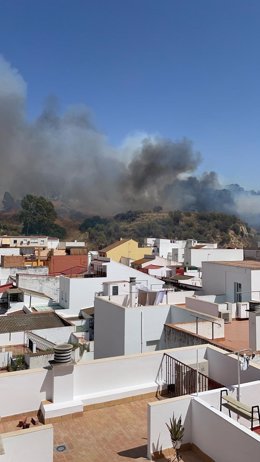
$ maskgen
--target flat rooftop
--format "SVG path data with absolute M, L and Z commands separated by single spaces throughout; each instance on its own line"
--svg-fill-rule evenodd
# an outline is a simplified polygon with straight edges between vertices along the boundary
M 249 349 L 249 320 L 247 319 L 237 320 L 233 319 L 231 323 L 224 324 L 224 333 L 225 337 L 217 339 L 209 339 L 188 330 L 185 330 L 184 323 L 176 323 L 166 323 L 165 326 L 182 331 L 182 330 L 188 333 L 194 337 L 200 338 L 208 343 L 221 348 L 231 351 L 236 351 L 240 350 Z M 205 319 L 198 320 L 204 323 L 207 319 L 205 314 Z M 210 323 L 210 315 L 208 320 Z M 180 306 L 186 306 L 184 305 L 177 305 Z
M 147 462 L 147 403 L 156 400 L 156 398 L 146 398 L 139 400 L 135 400 L 84 412 L 83 416 L 72 417 L 68 419 L 62 419 L 52 424 L 54 428 L 54 441 L 53 462 L 100 462 L 104 461 L 115 462 Z M 26 413 L 24 416 L 13 418 L 9 420 L 0 422 L 0 433 L 10 432 L 15 430 L 24 431 L 17 428 L 18 421 L 26 417 Z M 202 459 L 197 456 L 192 450 L 182 452 L 182 462 L 202 462 Z M 64 452 L 58 452 L 56 448 L 60 445 L 65 445 L 66 448 Z M 32 416 L 36 417 L 36 413 L 28 413 L 28 422 L 30 422 Z M 168 459 L 163 458 L 159 461 L 166 462 Z
M 249 349 L 249 319 L 234 320 L 234 318 L 231 323 L 224 324 L 225 339 L 217 339 L 210 342 L 217 346 L 221 348 L 228 349 L 232 351 L 236 351 L 240 350 Z
M 244 260 L 242 261 L 207 261 L 202 263 L 204 263 L 216 265 L 221 265 L 234 267 L 238 267 L 250 269 L 255 270 L 260 270 L 260 261 Z

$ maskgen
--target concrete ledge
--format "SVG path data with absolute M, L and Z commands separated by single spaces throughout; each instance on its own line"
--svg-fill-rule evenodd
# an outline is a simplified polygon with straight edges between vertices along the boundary
M 98 392 L 85 395 L 76 396 L 75 398 L 83 402 L 84 406 L 90 405 L 94 405 L 102 403 L 111 402 L 109 401 L 119 400 L 136 396 L 145 395 L 152 393 L 155 395 L 158 389 L 158 384 L 152 382 L 141 385 L 137 385 L 130 387 L 125 387 Z
M 151 398 L 151 399 L 155 398 L 156 394 L 153 392 L 149 393 L 147 393 L 139 395 L 131 396 L 119 399 L 97 403 L 95 404 L 85 405 L 84 408 L 84 412 L 90 411 L 96 409 L 104 408 L 122 404 L 129 402 L 138 401 L 138 400 L 147 399 Z
M 83 403 L 79 400 L 74 401 L 69 401 L 61 403 L 48 403 L 42 402 L 40 408 L 44 423 L 50 422 L 55 420 L 53 419 L 60 418 L 66 416 L 68 417 L 72 415 L 83 415 Z

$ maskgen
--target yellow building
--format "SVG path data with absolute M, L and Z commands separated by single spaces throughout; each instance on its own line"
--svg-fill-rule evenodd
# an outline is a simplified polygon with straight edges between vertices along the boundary
M 107 257 L 116 262 L 120 262 L 122 258 L 133 260 L 137 260 L 144 257 L 144 255 L 152 255 L 152 247 L 140 247 L 137 241 L 130 239 L 121 239 L 103 249 L 98 252 L 101 257 Z

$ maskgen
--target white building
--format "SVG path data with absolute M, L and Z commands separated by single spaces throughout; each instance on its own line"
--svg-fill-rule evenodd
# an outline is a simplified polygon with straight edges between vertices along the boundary
M 29 236 L 25 236 L 21 235 L 22 236 L 1 236 L 0 239 L 0 246 L 5 248 L 10 247 L 46 247 L 48 246 L 48 237 L 46 236 L 38 236 L 33 235 Z
M 243 254 L 243 249 L 222 249 L 218 248 L 208 247 L 208 245 L 198 245 L 194 247 L 186 247 L 184 250 L 184 266 L 193 266 L 198 268 L 202 268 L 202 262 L 213 261 L 242 261 L 244 257 Z
M 204 294 L 210 294 L 223 295 L 227 302 L 246 302 L 252 300 L 260 300 L 260 262 L 256 261 L 223 261 L 219 262 L 202 262 L 202 283 Z
M 183 249 L 185 248 L 187 240 L 181 240 L 159 239 L 155 239 L 154 242 L 154 250 L 153 252 L 154 254 L 167 259 L 172 259 L 175 261 L 182 262 Z M 176 255 L 175 251 L 176 252 L 178 253 L 178 260 L 176 260 Z M 175 252 L 173 252 L 174 249 Z
M 93 278 L 91 273 L 88 275 L 91 277 L 81 278 L 71 278 L 60 276 L 60 295 L 59 302 L 62 307 L 66 309 L 66 313 L 62 309 L 62 315 L 65 316 L 77 315 L 82 308 L 94 307 L 95 294 L 103 291 L 103 282 L 129 280 L 129 278 L 136 278 L 136 285 L 143 285 L 153 290 L 160 290 L 165 283 L 149 275 L 108 259 L 99 259 L 91 262 L 90 271 L 93 271 Z M 123 287 L 124 293 L 127 296 L 127 287 Z M 118 286 L 118 290 L 120 288 L 117 283 L 114 287 Z
M 184 304 L 188 294 L 194 294 L 187 292 L 161 291 L 146 293 L 141 290 L 136 290 L 132 295 L 132 304 L 121 295 L 96 296 L 95 301 L 95 342 L 94 357 L 97 358 L 140 353 L 178 346 L 186 341 L 195 343 L 193 337 L 188 340 L 181 330 L 199 335 L 204 338 L 213 339 L 224 337 L 224 320 L 219 318 L 219 313 L 217 309 L 211 313 L 200 313 L 197 305 L 194 310 L 191 306 L 177 306 L 177 303 Z M 167 335 L 166 324 L 179 328 Z M 162 303 L 157 304 L 160 298 Z
M 48 249 L 57 249 L 59 245 L 59 238 L 53 237 L 49 237 L 48 235 L 48 239 L 47 243 Z
M 187 265 L 191 265 L 190 260 L 191 259 L 189 249 L 210 249 L 210 251 L 217 248 L 217 243 L 199 243 L 194 239 L 181 240 L 159 239 L 146 239 L 146 244 L 153 244 L 153 253 L 158 256 L 163 257 L 169 260 L 173 260 L 174 262 Z

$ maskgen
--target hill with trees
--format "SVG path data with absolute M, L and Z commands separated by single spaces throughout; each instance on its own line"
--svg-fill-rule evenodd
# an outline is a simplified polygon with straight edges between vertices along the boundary
M 188 212 L 176 211 L 172 212 L 158 211 L 144 212 L 143 211 L 129 211 L 124 213 L 120 213 L 111 218 L 105 218 L 97 215 L 86 218 L 81 224 L 79 228 L 82 233 L 84 233 L 92 246 L 102 248 L 121 238 L 132 238 L 142 243 L 145 237 L 154 237 L 172 239 L 183 239 L 192 238 L 202 242 L 217 242 L 220 247 L 249 247 L 255 245 L 256 233 L 245 223 L 236 216 L 213 212 L 209 213 L 203 212 Z
M 160 206 L 151 211 L 131 210 L 119 213 L 112 217 L 103 217 L 98 215 L 86 216 L 79 211 L 68 209 L 64 204 L 54 203 L 41 196 L 26 195 L 18 206 L 6 193 L 3 202 L 4 207 L 0 214 L 0 234 L 11 234 L 15 235 L 22 234 L 44 234 L 72 240 L 83 240 L 87 242 L 89 249 L 99 249 L 108 245 L 121 238 L 132 238 L 142 243 L 146 237 L 153 237 L 171 239 L 184 239 L 191 238 L 203 242 L 217 242 L 220 247 L 256 247 L 257 233 L 235 215 L 213 212 L 202 212 L 164 211 Z

